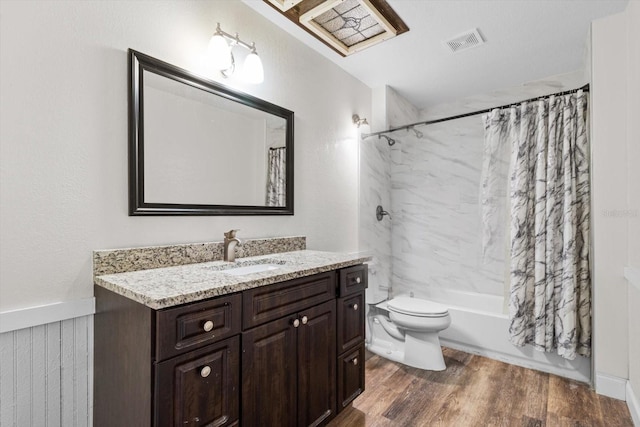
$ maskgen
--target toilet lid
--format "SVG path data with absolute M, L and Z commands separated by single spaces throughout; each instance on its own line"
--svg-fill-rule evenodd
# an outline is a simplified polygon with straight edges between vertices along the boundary
M 416 298 L 406 297 L 398 297 L 388 301 L 387 305 L 389 310 L 400 313 L 417 316 L 445 316 L 448 312 L 448 308 L 443 305 L 429 301 Z

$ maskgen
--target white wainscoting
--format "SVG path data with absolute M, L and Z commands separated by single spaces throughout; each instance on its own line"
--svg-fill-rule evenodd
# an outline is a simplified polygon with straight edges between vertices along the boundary
M 87 315 L 86 310 L 77 311 L 77 302 L 72 302 L 68 307 L 66 319 L 60 320 L 60 306 L 56 308 L 54 317 L 48 317 L 51 313 L 51 307 L 46 306 L 42 308 L 40 319 L 47 323 L 8 331 L 0 333 L 0 427 L 44 426 L 79 427 L 92 425 L 93 386 L 93 313 Z M 21 315 L 12 311 L 11 313 L 0 313 L 0 320 L 5 325 L 7 320 Z M 29 308 L 27 313 L 36 314 L 37 308 Z M 79 317 L 73 317 L 73 312 L 84 314 Z

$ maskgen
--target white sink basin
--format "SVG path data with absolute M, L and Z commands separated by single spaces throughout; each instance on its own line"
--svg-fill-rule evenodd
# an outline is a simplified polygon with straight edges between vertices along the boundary
M 242 267 L 221 270 L 222 273 L 237 276 L 276 270 L 282 267 L 281 265 L 269 264 L 258 264 L 254 265 L 250 265 Z

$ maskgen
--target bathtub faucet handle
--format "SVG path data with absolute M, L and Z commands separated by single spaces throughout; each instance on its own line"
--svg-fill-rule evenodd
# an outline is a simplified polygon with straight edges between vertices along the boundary
M 381 205 L 378 205 L 376 209 L 376 217 L 378 221 L 382 221 L 382 220 L 385 215 L 388 216 L 389 216 L 390 221 L 392 219 L 389 213 L 386 211 L 384 209 Z

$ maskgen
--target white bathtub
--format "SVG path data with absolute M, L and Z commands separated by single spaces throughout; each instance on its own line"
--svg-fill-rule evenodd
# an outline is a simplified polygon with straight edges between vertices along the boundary
M 579 356 L 574 361 L 569 361 L 555 354 L 541 352 L 533 349 L 531 346 L 517 347 L 511 344 L 508 339 L 509 320 L 507 314 L 504 314 L 504 301 L 503 297 L 482 294 L 441 290 L 431 290 L 427 293 L 416 293 L 416 297 L 430 300 L 448 306 L 451 317 L 451 326 L 439 334 L 442 345 L 451 348 L 534 369 L 585 382 L 590 382 L 591 376 L 591 359 Z

